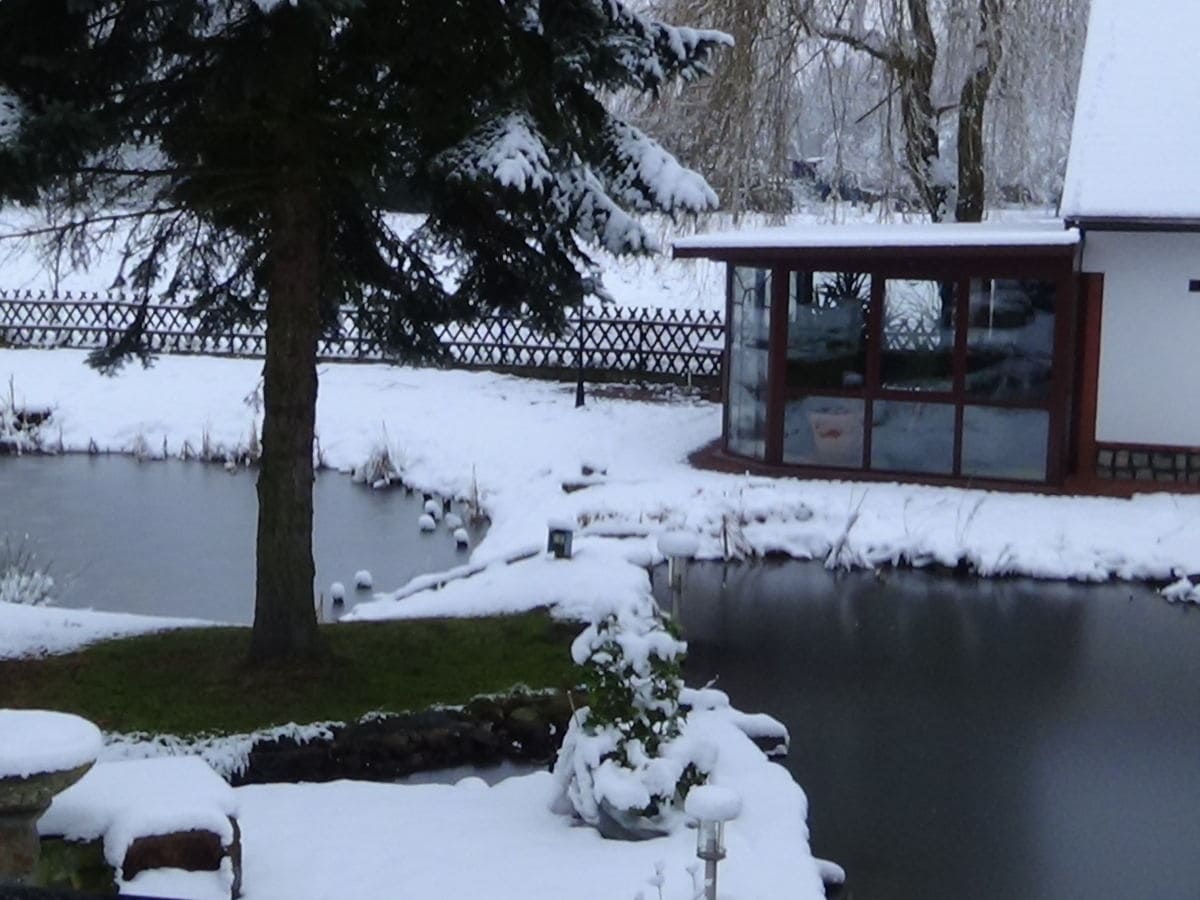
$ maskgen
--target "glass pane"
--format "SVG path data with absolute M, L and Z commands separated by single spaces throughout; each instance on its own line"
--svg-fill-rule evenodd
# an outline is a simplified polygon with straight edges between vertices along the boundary
M 903 472 L 952 474 L 955 417 L 954 406 L 950 404 L 891 401 L 877 401 L 873 405 L 871 449 L 871 465 L 872 469 Z
M 1048 397 L 1052 368 L 1055 322 L 1055 286 L 1053 282 L 991 279 L 973 279 L 970 285 L 966 388 L 968 394 L 979 397 L 1040 401 Z
M 962 474 L 967 475 L 1018 480 L 1045 481 L 1049 425 L 1049 413 L 1043 410 L 1012 409 L 974 406 L 964 408 Z
M 953 357 L 955 337 L 954 322 L 955 290 L 953 282 L 889 279 L 885 286 L 883 317 L 883 336 L 881 360 L 882 385 L 885 389 L 950 392 L 953 388 Z
M 866 362 L 865 327 L 870 296 L 870 279 L 866 273 L 791 272 L 789 285 L 788 336 L 786 382 L 789 386 L 825 388 L 861 387 L 864 383 Z
M 762 460 L 765 456 L 767 426 L 766 421 L 771 285 L 771 270 L 735 267 L 733 271 L 730 366 L 729 430 L 727 441 L 729 452 Z
M 862 468 L 864 401 L 860 399 L 816 396 L 787 401 L 785 412 L 783 460 L 789 463 L 824 466 Z

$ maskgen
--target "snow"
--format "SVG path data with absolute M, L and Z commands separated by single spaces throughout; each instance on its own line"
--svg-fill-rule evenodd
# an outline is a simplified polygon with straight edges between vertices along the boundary
M 457 546 L 464 548 L 469 545 L 469 535 L 465 528 L 459 527 L 453 530 L 453 537 Z
M 692 469 L 686 456 L 720 435 L 721 407 L 704 401 L 661 403 L 591 397 L 582 409 L 573 409 L 573 387 L 488 373 L 349 364 L 322 366 L 317 421 L 328 464 L 347 471 L 363 462 L 377 446 L 381 427 L 403 451 L 405 481 L 415 489 L 463 500 L 477 487 L 492 526 L 470 556 L 478 573 L 435 590 L 436 578 L 401 599 L 358 606 L 354 616 L 477 614 L 559 603 L 564 615 L 584 613 L 609 590 L 642 593 L 646 566 L 661 559 L 655 540 L 661 532 L 684 531 L 696 535 L 700 559 L 781 554 L 838 566 L 965 564 L 982 575 L 1028 575 L 1047 578 L 1173 580 L 1178 572 L 1200 572 L 1200 495 L 1144 494 L 1128 499 L 1036 495 L 889 483 L 862 483 L 732 475 Z M 79 351 L 0 350 L 0 384 L 12 377 L 19 404 L 51 408 L 66 450 L 127 450 L 139 434 L 150 447 L 176 453 L 186 440 L 197 446 L 206 427 L 212 440 L 234 445 L 244 440 L 249 414 L 242 399 L 259 383 L 261 362 L 163 356 L 150 371 L 132 366 L 115 379 L 88 370 Z M 166 621 L 90 618 L 88 613 L 18 607 L 0 605 L 0 653 L 40 640 L 42 652 L 59 652 L 98 638 L 90 629 L 112 634 L 165 627 Z M 509 565 L 502 561 L 545 546 L 545 521 L 558 517 L 576 523 L 574 561 L 532 558 Z M 576 479 L 584 459 L 604 458 L 608 476 L 583 490 L 564 494 L 562 483 Z
M 1195 176 L 1197 150 L 1200 145 L 1200 92 L 1195 91 L 1195 61 L 1190 44 L 1200 27 L 1200 5 L 1193 0 L 1161 0 L 1149 5 L 1120 0 L 1092 0 L 1061 210 L 1066 217 L 1105 217 L 1200 218 L 1200 185 Z
M 373 577 L 371 571 L 365 570 L 358 570 L 355 574 L 355 581 L 356 589 L 361 590 L 370 590 L 373 586 Z
M 756 229 L 742 229 L 678 238 L 674 242 L 676 256 L 683 250 L 690 254 L 752 248 L 788 249 L 829 248 L 986 247 L 1070 246 L 1080 243 L 1080 235 L 1078 229 L 1066 228 L 1060 219 L 1022 222 L 1001 221 L 978 223 L 860 223 L 837 225 L 805 224 Z
M 689 558 L 693 557 L 699 552 L 699 540 L 696 534 L 690 532 L 673 531 L 660 534 L 657 540 L 657 548 L 664 557 Z
M 119 893 L 141 897 L 157 897 L 175 900 L 229 900 L 233 876 L 230 862 L 226 858 L 219 871 L 191 871 L 169 868 L 143 870 L 132 879 L 120 879 L 118 885 Z
M 129 846 L 138 838 L 192 830 L 207 830 L 219 836 L 224 847 L 233 841 L 233 827 L 229 817 L 238 815 L 238 800 L 233 789 L 202 759 L 184 756 L 97 763 L 79 782 L 58 795 L 38 823 L 39 833 L 81 841 L 103 840 L 105 859 L 119 871 Z
M 742 798 L 735 792 L 719 786 L 706 784 L 694 788 L 689 792 L 685 802 L 685 812 L 697 820 L 718 821 L 729 821 L 737 818 L 742 812 Z
M 337 603 L 344 602 L 346 595 L 346 589 L 344 583 L 339 581 L 331 582 L 330 589 L 330 595 L 333 602 Z
M 96 642 L 114 638 L 187 627 L 197 627 L 216 624 L 205 620 L 144 616 L 83 610 L 37 607 L 0 603 L 0 659 L 70 653 Z
M 94 724 L 78 716 L 54 711 L 0 709 L 0 778 L 23 778 L 42 773 L 68 771 L 93 762 L 99 753 L 102 745 L 101 733 Z
M 419 517 L 418 522 L 419 529 L 424 532 L 433 532 L 436 528 L 436 520 L 431 514 L 425 513 Z
M 244 846 L 244 891 L 246 900 L 286 897 L 303 900 L 342 895 L 368 900 L 397 897 L 487 897 L 498 900 L 569 897 L 573 900 L 607 900 L 638 895 L 662 866 L 663 900 L 692 900 L 694 884 L 689 869 L 695 865 L 695 833 L 683 826 L 663 837 L 636 843 L 605 840 L 591 828 L 576 827 L 569 816 L 548 813 L 559 789 L 549 772 L 506 779 L 491 788 L 479 784 L 398 786 L 344 781 L 329 784 L 249 786 L 237 789 Z M 721 712 L 692 712 L 688 728 L 716 747 L 713 782 L 743 797 L 744 814 L 725 829 L 729 856 L 721 865 L 722 895 L 752 900 L 787 896 L 793 900 L 817 900 L 824 896 L 817 863 L 808 849 L 807 798 L 784 769 L 768 761 Z

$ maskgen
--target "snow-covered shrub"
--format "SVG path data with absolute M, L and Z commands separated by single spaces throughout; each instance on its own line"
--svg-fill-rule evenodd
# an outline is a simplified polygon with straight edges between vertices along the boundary
M 399 482 L 401 475 L 400 468 L 394 460 L 385 436 L 372 450 L 365 461 L 352 469 L 352 480 L 377 488 L 389 487 L 393 482 Z
M 17 403 L 14 379 L 10 376 L 7 395 L 0 395 L 0 450 L 19 454 L 38 450 L 42 446 L 38 426 L 48 417 L 46 413 L 32 414 L 21 409 Z
M 35 554 L 30 550 L 24 540 L 18 542 L 6 535 L 0 541 L 0 602 L 37 606 L 49 604 L 52 600 L 54 580 L 45 569 L 38 566 Z
M 574 813 L 609 837 L 636 839 L 669 832 L 682 818 L 682 801 L 690 787 L 704 782 L 716 755 L 711 747 L 684 734 L 679 694 L 683 686 L 680 670 L 687 646 L 648 596 L 635 603 L 612 609 L 587 628 L 572 644 L 573 659 L 582 667 L 590 705 L 578 711 L 573 718 L 555 766 L 555 778 Z

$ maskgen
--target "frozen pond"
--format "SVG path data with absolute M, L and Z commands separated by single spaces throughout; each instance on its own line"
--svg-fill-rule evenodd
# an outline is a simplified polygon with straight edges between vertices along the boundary
M 174 461 L 138 462 L 130 457 L 69 455 L 61 457 L 0 457 L 0 531 L 18 539 L 28 534 L 30 548 L 48 565 L 57 585 L 56 605 L 159 615 L 197 617 L 232 623 L 250 623 L 253 617 L 254 553 L 257 507 L 254 470 L 227 472 L 217 465 Z M 346 610 L 371 594 L 354 590 L 354 573 L 361 568 L 371 571 L 376 589 L 393 590 L 415 575 L 447 569 L 467 561 L 444 526 L 429 534 L 420 533 L 416 524 L 423 507 L 421 494 L 406 495 L 402 489 L 374 491 L 339 473 L 323 472 L 315 482 L 315 555 L 318 592 L 323 592 L 328 616 L 330 583 L 341 580 L 347 587 Z M 471 530 L 472 547 L 482 535 L 482 529 Z
M 911 571 L 833 575 L 816 562 L 724 567 L 710 563 L 693 569 L 680 614 L 691 650 L 686 673 L 691 685 L 714 679 L 742 710 L 768 712 L 788 724 L 794 744 L 786 765 L 809 794 L 813 852 L 845 865 L 852 900 L 925 900 L 936 897 L 982 900 L 1059 900 L 1065 898 L 1195 897 L 1200 889 L 1200 714 L 1195 689 L 1200 680 L 1200 610 L 1169 605 L 1147 588 L 1116 584 L 1085 586 L 1022 580 L 984 581 Z

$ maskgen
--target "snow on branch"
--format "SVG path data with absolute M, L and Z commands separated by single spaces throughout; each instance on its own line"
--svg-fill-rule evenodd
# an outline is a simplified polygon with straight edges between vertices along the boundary
M 607 137 L 611 147 L 612 162 L 608 169 L 610 188 L 621 204 L 641 211 L 658 210 L 670 213 L 707 211 L 718 207 L 718 198 L 701 175 L 681 165 L 668 151 L 642 131 L 623 122 L 616 122 L 610 127 Z
M 557 200 L 571 218 L 575 232 L 584 240 L 601 246 L 614 255 L 649 252 L 658 249 L 658 245 L 633 216 L 621 208 L 608 194 L 604 186 L 590 169 L 580 166 L 559 177 Z
M 0 88 L 0 143 L 4 143 L 15 135 L 21 123 L 22 109 L 20 102 L 16 96 Z
M 514 113 L 485 125 L 439 158 L 437 165 L 447 171 L 450 178 L 474 182 L 491 181 L 503 188 L 523 193 L 530 191 L 544 194 L 554 180 L 545 143 L 530 119 L 522 113 Z
M 720 47 L 733 45 L 733 37 L 721 31 L 669 25 L 630 10 L 622 0 L 593 0 L 596 7 L 611 24 L 611 33 L 602 40 L 615 52 L 620 64 L 640 87 L 654 90 L 671 78 L 678 77 L 691 81 L 710 73 L 708 62 L 713 52 Z

